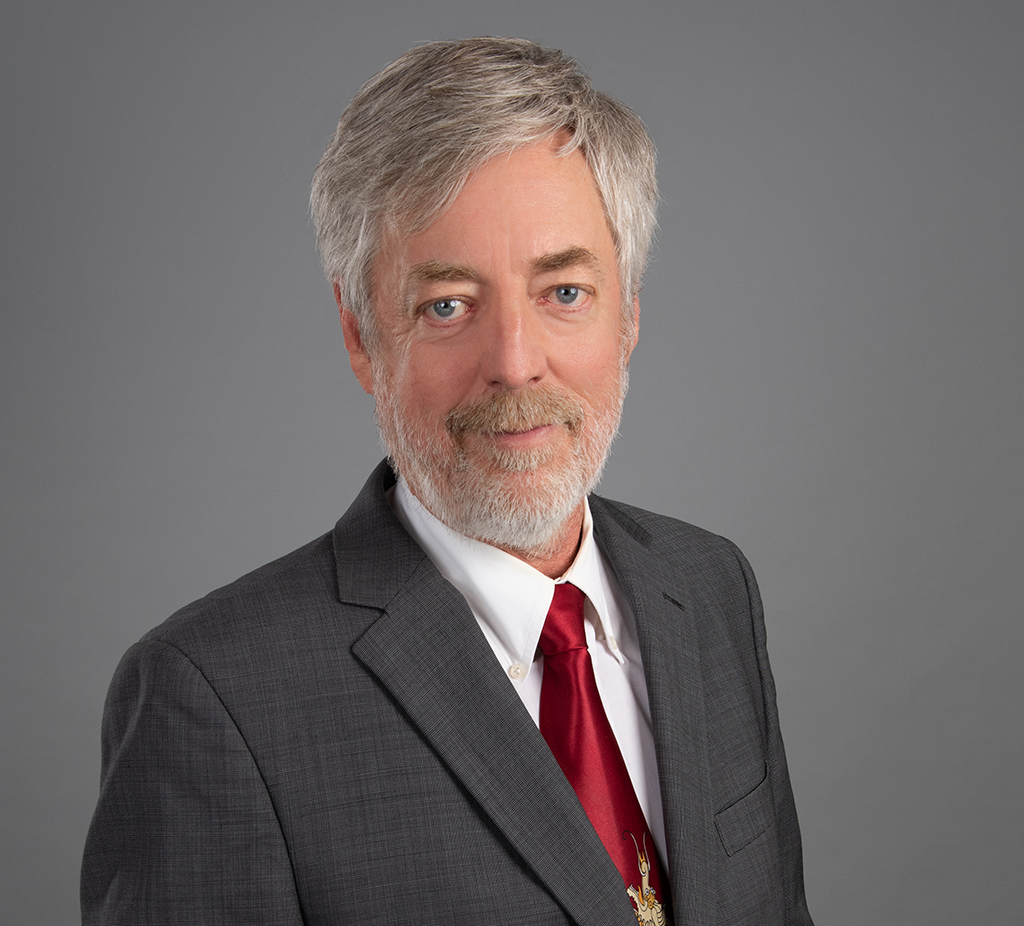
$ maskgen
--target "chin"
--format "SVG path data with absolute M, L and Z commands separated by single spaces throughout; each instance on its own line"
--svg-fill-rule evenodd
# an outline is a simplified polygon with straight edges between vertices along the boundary
M 420 500 L 436 517 L 456 532 L 498 547 L 522 553 L 539 554 L 548 552 L 558 544 L 565 524 L 583 500 L 583 495 L 576 493 L 560 493 L 560 497 L 553 498 L 547 493 L 536 491 L 532 484 L 502 491 L 496 487 L 487 495 L 465 495 L 454 499 L 452 493 L 432 491 L 432 486 L 421 487 Z
M 515 453 L 515 465 L 496 466 L 492 459 L 484 466 L 467 460 L 437 478 L 420 470 L 418 480 L 406 477 L 414 493 L 432 514 L 456 532 L 507 550 L 534 555 L 549 553 L 562 542 L 565 526 L 600 476 L 601 466 L 582 466 L 578 455 L 570 452 L 556 460 L 532 461 L 533 452 Z

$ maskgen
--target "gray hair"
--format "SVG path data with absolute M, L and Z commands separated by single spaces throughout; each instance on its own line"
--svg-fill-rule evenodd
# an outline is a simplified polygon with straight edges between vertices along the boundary
M 594 89 L 575 61 L 562 53 L 522 39 L 488 37 L 433 43 L 413 48 L 366 83 L 343 113 L 336 132 L 312 178 L 311 206 L 323 266 L 329 281 L 339 283 L 343 305 L 355 314 L 365 339 L 374 340 L 376 331 L 372 310 L 372 271 L 375 257 L 387 232 L 414 234 L 426 228 L 454 202 L 470 174 L 491 158 L 561 134 L 566 137 L 559 154 L 580 150 L 594 175 L 617 252 L 624 314 L 632 319 L 631 304 L 639 288 L 654 230 L 657 199 L 654 146 L 640 118 L 622 103 Z

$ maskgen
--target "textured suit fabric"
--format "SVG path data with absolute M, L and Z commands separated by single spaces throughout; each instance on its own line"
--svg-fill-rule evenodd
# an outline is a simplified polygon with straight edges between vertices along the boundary
M 383 496 L 392 472 L 382 463 L 333 532 L 183 609 L 129 650 L 116 672 L 104 714 L 102 792 L 86 845 L 82 883 L 83 924 L 255 924 L 281 926 L 362 923 L 636 924 L 622 883 L 572 790 L 493 654 L 463 598 L 438 572 L 396 519 Z M 664 804 L 675 922 L 681 924 L 810 924 L 803 895 L 800 839 L 779 729 L 759 598 L 747 563 L 731 543 L 687 524 L 593 497 L 594 531 L 636 618 L 648 689 Z

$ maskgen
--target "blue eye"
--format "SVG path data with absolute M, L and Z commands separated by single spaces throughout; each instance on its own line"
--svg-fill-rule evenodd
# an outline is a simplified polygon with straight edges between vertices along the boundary
M 580 291 L 578 287 L 566 285 L 557 287 L 554 291 L 554 295 L 557 301 L 564 305 L 572 305 L 580 298 Z
M 429 304 L 426 311 L 439 319 L 450 319 L 460 313 L 464 307 L 462 300 L 448 298 L 449 299 L 439 299 Z

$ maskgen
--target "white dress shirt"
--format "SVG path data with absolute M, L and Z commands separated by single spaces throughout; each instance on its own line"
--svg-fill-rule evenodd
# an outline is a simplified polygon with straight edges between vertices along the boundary
M 456 534 L 426 510 L 401 478 L 388 497 L 398 517 L 444 577 L 463 594 L 499 662 L 538 727 L 543 663 L 538 644 L 556 582 L 525 562 L 493 546 Z M 617 583 L 593 537 L 593 521 L 586 501 L 580 547 L 572 564 L 558 582 L 567 581 L 581 589 L 586 597 L 584 609 L 585 629 L 599 694 L 663 863 L 667 857 L 661 799 L 647 693 L 633 617 Z

